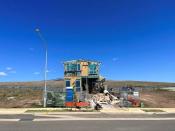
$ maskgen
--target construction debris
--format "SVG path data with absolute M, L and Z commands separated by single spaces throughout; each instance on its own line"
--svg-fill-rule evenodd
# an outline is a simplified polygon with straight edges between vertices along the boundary
M 104 90 L 104 93 L 98 93 L 93 95 L 90 101 L 92 106 L 90 107 L 94 108 L 98 105 L 99 107 L 99 105 L 103 108 L 109 108 L 130 107 L 137 107 L 141 106 L 141 103 L 139 97 L 139 92 L 136 91 L 135 88 L 128 87 L 126 88 L 127 87 L 124 87 L 120 88 L 119 96 L 118 97 L 113 95 L 106 90 Z

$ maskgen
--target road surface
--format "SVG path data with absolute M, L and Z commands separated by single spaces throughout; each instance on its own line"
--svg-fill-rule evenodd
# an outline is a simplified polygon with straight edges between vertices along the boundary
M 43 122 L 30 122 L 26 121 L 20 122 L 0 122 L 0 131 L 175 131 L 175 121 L 131 121 L 107 121 L 103 120 L 105 121 L 63 121 Z
M 77 115 L 79 114 L 73 115 L 68 115 L 38 114 L 33 115 L 31 114 L 23 114 L 21 115 L 0 115 L 0 131 L 175 131 L 175 114 L 150 115 L 129 115 L 105 114 Z

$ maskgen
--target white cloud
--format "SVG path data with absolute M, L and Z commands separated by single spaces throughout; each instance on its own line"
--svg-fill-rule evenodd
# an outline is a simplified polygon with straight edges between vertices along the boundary
M 50 70 L 45 71 L 48 73 L 49 73 L 52 71 Z
M 36 75 L 40 75 L 42 73 L 38 72 L 34 72 L 33 74 Z M 49 73 L 52 71 L 50 70 L 45 71 L 48 73 Z
M 41 74 L 39 73 L 41 72 L 35 72 L 32 74 L 37 75 Z
M 4 72 L 0 72 L 0 77 L 8 76 L 6 75 L 8 74 Z
M 111 61 L 117 62 L 119 59 L 115 57 L 111 59 L 113 60 Z
M 16 73 L 16 69 L 15 71 L 12 67 L 6 67 L 6 73 L 10 73 L 15 74 Z
M 6 70 L 9 71 L 13 70 L 13 68 L 11 67 L 6 67 Z

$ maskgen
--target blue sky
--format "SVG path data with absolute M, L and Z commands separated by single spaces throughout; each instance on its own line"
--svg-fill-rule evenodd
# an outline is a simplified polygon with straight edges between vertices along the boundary
M 34 30 L 39 26 L 48 43 L 49 56 L 48 75 L 49 79 L 59 78 L 63 77 L 63 66 L 62 62 L 66 60 L 77 59 L 88 59 L 97 60 L 102 62 L 101 69 L 101 74 L 108 79 L 117 80 L 135 80 L 154 81 L 175 82 L 175 13 L 175 1 L 171 0 L 97 0 L 15 0 L 5 0 L 0 2 L 0 81 L 22 81 L 43 80 L 44 59 L 44 51 L 42 43 Z

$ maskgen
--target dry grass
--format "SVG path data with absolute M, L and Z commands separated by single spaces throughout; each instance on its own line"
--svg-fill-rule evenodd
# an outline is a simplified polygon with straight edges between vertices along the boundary
M 42 91 L 40 90 L 24 89 L 0 89 L 0 108 L 9 108 L 26 107 L 36 107 L 41 105 L 42 95 Z
M 141 99 L 144 103 L 145 107 L 158 108 L 175 108 L 175 92 L 162 90 L 144 90 L 143 92 L 142 90 L 140 97 L 141 95 Z

